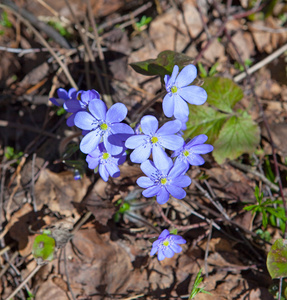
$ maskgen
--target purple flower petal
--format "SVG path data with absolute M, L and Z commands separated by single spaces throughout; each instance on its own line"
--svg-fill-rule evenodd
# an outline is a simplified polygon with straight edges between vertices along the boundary
M 186 242 L 186 240 L 180 236 L 178 235 L 173 235 L 172 238 L 175 243 L 180 244 L 185 244 Z
M 198 166 L 204 164 L 205 162 L 203 158 L 200 155 L 196 154 L 192 154 L 194 153 L 190 154 L 187 158 L 187 162 L 188 161 L 190 165 Z
M 170 232 L 166 229 L 165 228 L 159 236 L 158 239 L 166 239 L 167 236 L 170 235 Z
M 174 179 L 176 180 L 178 176 L 179 176 L 183 175 L 186 171 L 186 165 L 184 163 L 178 162 L 176 163 L 175 163 L 173 167 L 170 171 L 169 174 L 169 178 Z
M 183 68 L 177 77 L 176 81 L 179 88 L 184 87 L 188 85 L 193 82 L 197 75 L 197 70 L 195 66 L 191 64 Z
M 57 94 L 60 99 L 68 100 L 69 98 L 68 92 L 64 89 L 63 88 L 59 88 L 57 91 Z
M 172 183 L 174 185 L 182 188 L 185 187 L 189 186 L 191 184 L 192 180 L 186 175 L 180 175 L 182 176 L 178 176 Z
M 144 162 L 143 162 L 140 167 L 144 174 L 148 176 L 148 177 L 152 177 L 155 175 L 153 174 L 159 173 L 159 172 L 155 166 L 154 163 L 149 160 L 148 160 Z
M 174 254 L 173 250 L 169 247 L 167 247 L 169 246 L 165 247 L 162 249 L 163 253 L 164 256 L 168 258 L 170 258 L 174 256 Z
M 176 64 L 174 67 L 170 78 L 168 84 L 173 85 L 175 83 L 179 70 L 179 68 Z
M 183 199 L 186 195 L 186 192 L 181 188 L 174 185 L 167 185 L 166 188 L 169 193 L 175 198 L 179 199 Z
M 158 260 L 161 261 L 166 257 L 164 254 L 162 249 L 160 248 L 159 247 L 158 254 Z
M 81 111 L 76 114 L 75 113 L 75 117 L 74 122 L 77 127 L 84 130 L 91 130 L 95 128 L 96 126 L 95 121 L 96 121 L 94 117 L 89 113 L 87 112 L 83 112 Z
M 130 136 L 134 134 L 134 132 L 132 128 L 128 125 L 124 123 L 114 123 L 109 125 L 113 134 L 116 134 L 121 135 L 122 139 L 122 140 L 126 141 Z
M 130 149 L 134 149 L 142 145 L 143 144 L 147 143 L 146 142 L 147 137 L 144 135 L 135 135 L 130 137 L 126 140 L 125 145 L 126 147 Z
M 109 174 L 106 168 L 103 164 L 100 164 L 99 167 L 99 173 L 102 179 L 106 182 L 108 181 L 109 175 Z
M 162 148 L 162 147 L 158 145 L 154 145 L 152 148 L 152 152 L 153 160 L 155 165 L 158 169 L 162 170 L 166 169 L 167 165 L 169 165 L 171 160 L 171 159 Z
M 173 251 L 176 253 L 180 253 L 182 250 L 181 246 L 180 246 L 176 244 L 172 243 L 171 242 L 170 247 L 172 250 Z
M 207 99 L 207 94 L 205 90 L 201 87 L 195 86 L 186 86 L 188 87 L 184 87 L 181 89 L 179 94 L 183 99 L 191 104 L 197 105 L 201 105 L 205 103 Z
M 80 101 L 76 100 L 66 100 L 64 104 L 64 109 L 69 112 L 71 113 L 75 113 L 81 110 L 82 109 L 80 103 Z
M 75 114 L 73 114 L 69 116 L 66 121 L 67 126 L 71 127 L 75 125 L 74 120 L 75 118 Z
M 178 93 L 174 95 L 174 116 L 175 118 L 180 120 L 184 120 L 187 118 L 188 118 L 189 113 L 189 109 L 187 103 L 180 97 L 179 93 Z
M 152 186 L 153 184 L 154 186 L 154 183 L 150 178 L 143 176 L 137 179 L 137 181 L 138 186 L 140 186 L 142 188 L 148 188 Z
M 101 139 L 101 137 L 96 131 L 92 131 L 83 137 L 83 138 L 80 144 L 80 149 L 83 153 L 87 154 L 91 152 L 96 149 Z
M 115 178 L 120 176 L 120 171 L 117 165 L 113 163 L 108 163 L 106 164 L 105 165 L 105 166 L 111 177 Z
M 98 120 L 106 121 L 106 116 L 107 108 L 105 103 L 101 100 L 97 99 L 98 100 L 92 100 L 89 104 L 89 110 L 94 117 Z
M 135 163 L 142 163 L 148 159 L 151 153 L 151 145 L 150 143 L 146 143 L 139 146 L 134 150 L 133 151 L 130 156 L 131 161 Z
M 111 155 L 116 155 L 120 154 L 123 150 L 124 145 L 123 142 L 118 135 L 111 134 L 105 133 L 103 137 L 103 139 L 104 145 L 108 153 L 113 154 Z
M 175 150 L 183 146 L 184 143 L 184 139 L 182 137 L 174 135 L 170 135 L 168 136 L 161 136 L 160 144 L 165 148 L 171 150 Z
M 164 96 L 163 103 L 162 105 L 164 114 L 168 117 L 172 117 L 174 113 L 174 94 L 170 93 Z
M 169 199 L 169 195 L 168 191 L 164 188 L 163 187 L 157 196 L 157 198 L 156 199 L 159 204 L 161 204 L 161 205 L 166 203 Z
M 175 120 L 173 121 L 169 121 L 164 124 L 157 132 L 157 134 L 162 135 L 160 136 L 167 135 L 171 135 L 176 133 L 180 130 L 182 125 L 180 121 L 179 120 Z
M 213 146 L 208 144 L 204 144 L 202 145 L 196 145 L 191 148 L 191 150 L 193 153 L 200 154 L 206 154 L 212 151 L 213 151 Z
M 142 195 L 145 197 L 149 198 L 157 195 L 160 191 L 161 187 L 158 185 L 154 186 L 148 188 L 142 192 Z
M 158 247 L 154 246 L 153 246 L 150 253 L 150 256 L 152 256 L 158 251 Z
M 125 105 L 121 103 L 117 103 L 113 105 L 112 105 L 110 109 L 107 112 L 106 117 L 106 121 L 109 123 L 120 122 L 125 119 L 126 116 L 128 111 Z
M 190 141 L 186 144 L 186 148 L 188 149 L 195 145 L 202 144 L 206 142 L 208 138 L 205 134 L 201 134 L 201 135 L 196 136 Z
M 153 136 L 158 128 L 158 121 L 156 117 L 149 115 L 142 117 L 140 124 L 141 122 L 141 128 L 143 133 L 150 136 Z

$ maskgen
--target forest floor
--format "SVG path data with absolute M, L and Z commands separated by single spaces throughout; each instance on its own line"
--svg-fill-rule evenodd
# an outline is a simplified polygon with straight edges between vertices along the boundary
M 287 53 L 287 4 L 282 1 L 271 1 L 275 6 L 266 1 L 158 0 L 151 1 L 137 0 L 57 0 L 2 0 L 0 6 L 0 146 L 1 169 L 0 212 L 1 240 L 0 247 L 1 299 L 188 299 L 198 272 L 202 269 L 203 282 L 199 285 L 211 294 L 199 293 L 195 299 L 273 299 L 279 282 L 272 280 L 266 267 L 267 254 L 275 240 L 284 236 L 284 231 L 269 220 L 266 229 L 262 224 L 262 214 L 244 210 L 244 206 L 257 203 L 254 192 L 257 185 L 266 199 L 283 200 L 287 195 L 287 142 Z M 229 77 L 243 89 L 244 97 L 240 103 L 240 108 L 247 111 L 260 127 L 261 142 L 253 154 L 243 154 L 238 159 L 217 163 L 211 153 L 204 156 L 205 164 L 188 171 L 192 182 L 183 201 L 172 198 L 163 206 L 142 196 L 136 180 L 142 173 L 139 166 L 127 161 L 121 168 L 121 175 L 106 182 L 87 168 L 81 179 L 74 180 L 77 164 L 65 162 L 63 156 L 69 144 L 79 144 L 79 130 L 66 125 L 66 115 L 60 115 L 48 98 L 55 96 L 58 88 L 70 89 L 75 83 L 80 90 L 95 89 L 109 96 L 113 103 L 123 102 L 129 110 L 128 117 L 135 121 L 138 112 L 160 115 L 162 98 L 154 100 L 164 89 L 158 76 L 148 77 L 135 72 L 128 64 L 157 57 L 163 50 L 171 50 L 188 55 L 197 67 L 199 62 L 207 72 L 213 67 L 217 76 Z M 174 229 L 187 240 L 182 252 L 159 262 L 156 256 L 150 257 L 151 238 L 156 237 L 164 229 Z M 60 245 L 52 261 L 40 264 L 32 255 L 34 239 L 45 229 L 50 229 Z M 72 159 L 78 161 L 84 160 L 81 154 L 74 153 Z M 119 206 L 128 202 L 128 210 L 119 212 Z M 251 70 L 250 75 L 246 75 L 245 68 Z

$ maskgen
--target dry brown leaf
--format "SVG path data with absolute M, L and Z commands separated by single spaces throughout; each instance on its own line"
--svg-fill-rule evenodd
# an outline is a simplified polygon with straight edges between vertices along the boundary
M 72 172 L 68 172 L 54 173 L 46 169 L 41 172 L 40 176 L 35 185 L 35 196 L 37 208 L 39 209 L 46 205 L 54 212 L 59 212 L 61 215 L 70 216 L 73 214 L 79 218 L 78 213 L 75 207 L 75 204 L 79 204 L 83 199 L 87 191 L 87 189 L 90 184 L 90 180 L 85 176 L 80 180 L 76 181 Z

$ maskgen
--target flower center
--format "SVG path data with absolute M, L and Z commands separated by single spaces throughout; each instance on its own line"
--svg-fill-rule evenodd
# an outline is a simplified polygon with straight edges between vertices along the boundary
M 162 244 L 167 247 L 170 243 L 168 240 L 165 240 L 165 242 L 164 240 Z
M 178 89 L 176 86 L 173 86 L 171 89 L 172 94 L 173 93 L 176 93 Z
M 154 144 L 158 142 L 158 138 L 154 136 L 151 138 L 151 142 Z
M 189 152 L 190 151 L 186 150 L 184 152 L 183 150 L 183 154 L 185 157 L 189 156 Z
M 106 123 L 102 123 L 100 126 L 100 128 L 104 131 L 106 131 L 108 129 L 108 125 Z
M 161 182 L 162 185 L 165 185 L 167 183 L 167 179 L 165 178 L 161 178 L 160 182 Z
M 109 158 L 109 153 L 103 153 L 102 157 L 105 161 L 106 160 Z

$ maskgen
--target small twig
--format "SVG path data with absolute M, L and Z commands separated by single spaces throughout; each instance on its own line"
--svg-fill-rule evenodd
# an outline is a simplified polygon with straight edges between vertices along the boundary
M 61 137 L 60 135 L 56 135 L 47 131 L 45 131 L 41 129 L 36 128 L 32 126 L 16 123 L 15 123 L 8 121 L 4 120 L 0 120 L 0 127 L 7 127 L 16 128 L 16 129 L 29 131 L 41 134 L 58 140 L 62 138 Z
M 66 39 L 61 35 L 52 27 L 40 21 L 32 14 L 26 10 L 22 7 L 18 7 L 16 4 L 9 0 L 2 0 L 2 3 L 11 10 L 11 9 L 17 13 L 23 19 L 27 20 L 27 22 L 29 22 L 31 26 L 35 27 L 44 32 L 63 48 L 69 49 L 71 47 L 70 46 Z
M 36 274 L 43 265 L 43 264 L 41 265 L 37 265 L 31 273 L 24 279 L 22 283 L 18 286 L 17 287 L 5 300 L 9 300 L 15 296 L 22 288 L 22 287 L 26 285 L 29 280 Z
M 132 296 L 127 298 L 121 299 L 124 300 L 130 300 L 137 299 L 141 297 L 144 297 L 146 295 L 144 294 L 140 294 L 138 295 Z
M 204 227 L 207 223 L 208 222 L 193 224 L 184 226 L 178 225 L 174 223 L 170 220 L 167 217 L 164 213 L 162 208 L 158 203 L 157 205 L 159 212 L 166 223 L 167 223 L 173 227 L 181 231 L 187 231 L 185 230 L 195 229 L 200 227 Z
M 141 117 L 149 107 L 150 107 L 160 98 L 167 92 L 165 91 L 163 91 L 157 95 L 147 103 L 139 108 L 133 115 L 134 117 L 130 118 L 132 119 L 132 122 L 138 122 Z
M 75 296 L 71 288 L 70 282 L 69 279 L 69 274 L 67 268 L 67 263 L 66 259 L 67 261 L 66 254 L 66 248 L 65 246 L 63 250 L 64 252 L 64 266 L 66 278 L 66 282 L 67 282 L 68 289 L 70 292 L 73 299 L 74 300 L 76 300 Z
M 209 232 L 206 245 L 204 260 L 205 272 L 207 278 L 208 276 L 208 267 L 207 260 L 209 252 L 209 246 L 212 234 L 212 226 L 213 228 L 212 224 L 213 223 L 212 219 L 210 224 L 209 231 Z
M 252 169 L 250 166 L 243 164 L 240 163 L 236 161 L 229 161 L 229 164 L 236 168 L 237 168 L 248 173 L 250 173 L 257 177 L 258 178 L 267 185 L 271 188 L 277 192 L 279 191 L 279 187 L 267 179 L 264 175 L 257 171 Z
M 283 276 L 279 277 L 279 287 L 278 296 L 278 300 L 282 299 L 281 298 L 282 288 L 283 277 L 281 277 Z
M 218 201 L 214 201 L 214 200 L 204 188 L 202 188 L 202 186 L 194 180 L 193 181 L 193 182 L 198 189 L 203 193 L 205 197 L 209 199 L 209 200 L 217 209 L 224 217 L 226 220 L 230 220 L 230 217 L 227 215 L 222 206 Z
M 234 77 L 233 80 L 238 83 L 239 82 L 249 75 L 253 74 L 255 72 L 264 66 L 268 64 L 272 61 L 278 57 L 286 51 L 287 51 L 287 44 L 285 44 L 277 50 L 268 56 L 245 71 Z
M 105 58 L 103 53 L 97 28 L 96 27 L 95 19 L 92 12 L 91 1 L 89 0 L 87 0 L 87 8 L 89 17 L 92 27 L 95 38 L 96 44 L 97 44 L 98 52 L 99 57 L 104 74 L 106 75 L 108 74 L 107 69 L 106 63 L 105 62 Z M 104 76 L 104 81 L 107 94 L 110 95 L 109 83 L 108 82 L 107 76 Z
M 56 60 L 58 64 L 62 67 L 63 71 L 64 72 L 72 87 L 78 89 L 77 85 L 73 79 L 68 69 L 65 64 L 61 61 L 55 52 L 50 46 L 46 40 L 43 37 L 32 25 L 29 21 L 24 18 L 17 12 L 12 8 L 6 5 L 0 4 L 0 7 L 8 10 L 15 14 L 28 28 L 30 28 L 44 46 L 49 50 L 52 55 Z M 6 3 L 7 0 L 5 0 Z
M 76 27 L 83 43 L 87 52 L 90 61 L 94 70 L 102 93 L 103 93 L 103 97 L 108 107 L 112 106 L 112 102 L 106 91 L 101 78 L 100 72 L 95 62 L 95 58 L 93 54 L 87 38 L 85 34 L 83 34 L 83 28 L 80 23 L 73 10 L 68 0 L 64 0 L 76 24 Z
M 32 166 L 31 183 L 31 195 L 32 201 L 34 212 L 37 212 L 37 208 L 35 196 L 35 192 L 34 188 L 35 184 L 35 167 L 36 153 L 33 153 L 32 158 Z
M 152 6 L 152 2 L 148 2 L 146 3 L 131 13 L 126 14 L 116 18 L 109 19 L 107 22 L 100 25 L 99 26 L 99 30 L 105 29 L 109 27 L 111 27 L 116 24 L 119 24 L 125 21 L 127 21 L 131 19 L 131 15 L 134 17 L 142 13 L 147 10 Z

